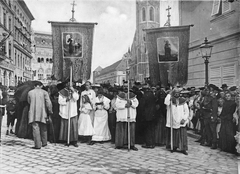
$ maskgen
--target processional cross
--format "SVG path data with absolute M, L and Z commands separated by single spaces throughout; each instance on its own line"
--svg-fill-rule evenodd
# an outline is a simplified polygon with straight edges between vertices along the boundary
M 74 11 L 74 6 L 78 5 L 74 3 L 76 2 L 74 0 L 72 4 L 71 2 L 72 8 L 72 19 L 71 17 L 70 22 L 76 22 L 76 18 L 75 20 L 74 15 L 75 9 Z
M 170 27 L 171 26 L 170 21 L 170 17 L 171 17 L 170 13 L 171 7 L 169 5 L 168 8 L 165 10 L 169 12 L 168 13 L 167 18 L 168 16 L 167 22 L 163 25 L 166 26 Z

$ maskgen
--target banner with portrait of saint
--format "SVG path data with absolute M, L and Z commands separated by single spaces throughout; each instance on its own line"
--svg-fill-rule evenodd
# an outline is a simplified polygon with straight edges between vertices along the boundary
M 157 44 L 158 62 L 161 63 L 174 62 L 178 62 L 179 60 L 179 38 L 177 37 L 159 37 L 161 38 L 157 38 Z
M 82 58 L 83 54 L 82 55 L 83 47 L 83 36 L 78 32 L 63 32 L 62 35 L 62 42 L 63 58 Z
M 77 82 L 81 80 L 85 81 L 89 79 L 91 74 L 92 54 L 93 42 L 94 28 L 97 23 L 89 23 L 67 22 L 56 22 L 50 21 L 52 28 L 52 32 L 53 54 L 53 63 L 52 74 L 56 80 L 64 81 L 70 77 L 70 68 L 72 65 L 73 75 L 73 81 Z
M 185 26 L 180 26 L 166 27 L 146 29 L 143 31 L 146 31 L 146 38 L 148 54 L 149 62 L 149 72 L 152 84 L 156 84 L 161 82 L 162 86 L 166 87 L 169 83 L 173 85 L 179 84 L 180 85 L 184 85 L 187 83 L 188 75 L 188 53 L 190 34 L 190 27 L 193 25 L 189 25 Z

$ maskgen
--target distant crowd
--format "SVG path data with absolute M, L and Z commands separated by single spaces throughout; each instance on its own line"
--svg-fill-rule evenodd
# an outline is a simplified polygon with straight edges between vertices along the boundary
M 220 88 L 212 84 L 201 88 L 184 88 L 179 86 L 171 87 L 171 85 L 163 88 L 160 84 L 153 87 L 148 84 L 142 84 L 136 81 L 128 94 L 127 84 L 121 86 L 115 83 L 113 87 L 109 84 L 93 85 L 88 81 L 81 86 L 75 86 L 71 87 L 69 81 L 50 86 L 44 87 L 40 81 L 34 81 L 31 83 L 26 83 L 19 86 L 15 91 L 15 95 L 7 96 L 4 90 L 0 90 L 1 106 L 7 110 L 7 135 L 15 133 L 17 137 L 34 139 L 35 144 L 34 149 L 39 149 L 47 145 L 47 141 L 54 143 L 64 143 L 67 145 L 79 146 L 79 142 L 91 145 L 110 141 L 114 145 L 116 149 L 126 149 L 129 142 L 131 150 L 138 150 L 134 144 L 141 144 L 143 148 L 154 148 L 157 146 L 166 146 L 167 149 L 181 152 L 186 155 L 188 154 L 187 129 L 191 129 L 202 137 L 197 141 L 203 146 L 208 146 L 212 149 L 218 149 L 232 153 L 236 153 L 236 141 L 234 137 L 238 129 L 239 111 L 239 91 L 236 86 L 229 87 L 225 83 Z M 173 138 L 171 142 L 171 127 L 173 128 L 172 133 Z M 0 114 L 4 115 L 4 109 L 2 109 Z M 12 129 L 16 121 L 15 130 Z M 70 132 L 69 140 L 68 144 L 68 132 Z M 128 138 L 130 131 L 130 142 Z

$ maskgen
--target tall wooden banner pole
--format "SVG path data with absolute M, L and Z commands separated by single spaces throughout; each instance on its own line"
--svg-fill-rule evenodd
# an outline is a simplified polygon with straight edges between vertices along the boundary
M 131 137 L 130 132 L 130 108 L 127 108 L 127 113 L 128 127 L 128 151 L 130 151 L 131 138 L 130 135 Z M 127 97 L 129 103 L 130 98 L 129 91 L 130 91 L 129 87 L 130 88 L 129 80 L 129 76 L 128 72 L 129 74 L 129 69 L 127 69 L 127 78 L 128 76 L 127 80 L 128 84 Z
M 71 112 L 71 106 L 72 92 L 73 91 L 69 90 L 69 96 L 70 98 L 68 106 L 68 132 L 67 141 L 68 147 L 70 144 L 70 132 L 71 124 L 70 126 Z M 73 68 L 71 63 L 70 68 L 70 89 L 73 85 L 72 84 L 72 77 L 73 79 L 72 74 L 73 69 L 72 71 Z
M 171 152 L 173 152 L 173 120 L 172 107 L 172 102 L 170 99 L 170 124 L 171 138 Z

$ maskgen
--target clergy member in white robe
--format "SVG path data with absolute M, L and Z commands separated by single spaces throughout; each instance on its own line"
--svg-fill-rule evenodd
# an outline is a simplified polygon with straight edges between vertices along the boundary
M 103 91 L 101 90 L 99 90 L 98 94 L 94 101 L 95 105 L 95 110 L 94 123 L 93 125 L 94 129 L 94 133 L 95 133 L 92 137 L 92 142 L 88 145 L 93 145 L 95 141 L 96 142 L 101 142 L 111 140 L 111 136 L 108 124 L 108 113 L 107 111 L 110 107 L 110 101 L 107 97 L 103 96 Z
M 72 87 L 69 87 L 69 83 L 66 88 L 62 89 L 59 93 L 58 104 L 59 102 L 59 114 L 61 117 L 60 133 L 59 140 L 67 142 L 68 132 L 68 119 L 70 115 L 70 144 L 75 145 L 73 146 L 78 147 L 77 143 L 78 139 L 78 118 L 77 105 L 77 101 L 79 98 L 78 92 Z M 69 113 L 69 109 L 70 107 L 70 111 Z
M 166 144 L 169 149 L 171 145 L 171 141 L 170 130 L 171 124 L 170 120 L 172 116 L 173 123 L 172 121 L 173 133 L 173 151 L 176 151 L 179 147 L 179 149 L 183 154 L 188 155 L 187 151 L 188 149 L 187 139 L 187 135 L 186 126 L 189 121 L 189 109 L 185 99 L 181 97 L 180 98 L 180 93 L 181 89 L 179 88 L 175 88 L 172 92 L 172 93 L 167 95 L 165 99 L 165 105 L 167 105 L 167 121 L 166 125 L 167 129 L 167 139 Z
M 127 89 L 124 89 L 124 92 L 120 92 L 118 95 L 115 103 L 117 111 L 116 114 L 117 119 L 116 128 L 115 147 L 116 149 L 120 149 L 125 148 L 128 144 L 128 108 L 129 110 L 130 132 L 130 147 L 131 149 L 136 151 L 138 150 L 135 146 L 135 128 L 136 118 L 137 112 L 136 114 L 136 109 L 139 103 L 137 99 L 135 94 L 131 92 L 128 100 L 127 97 Z

